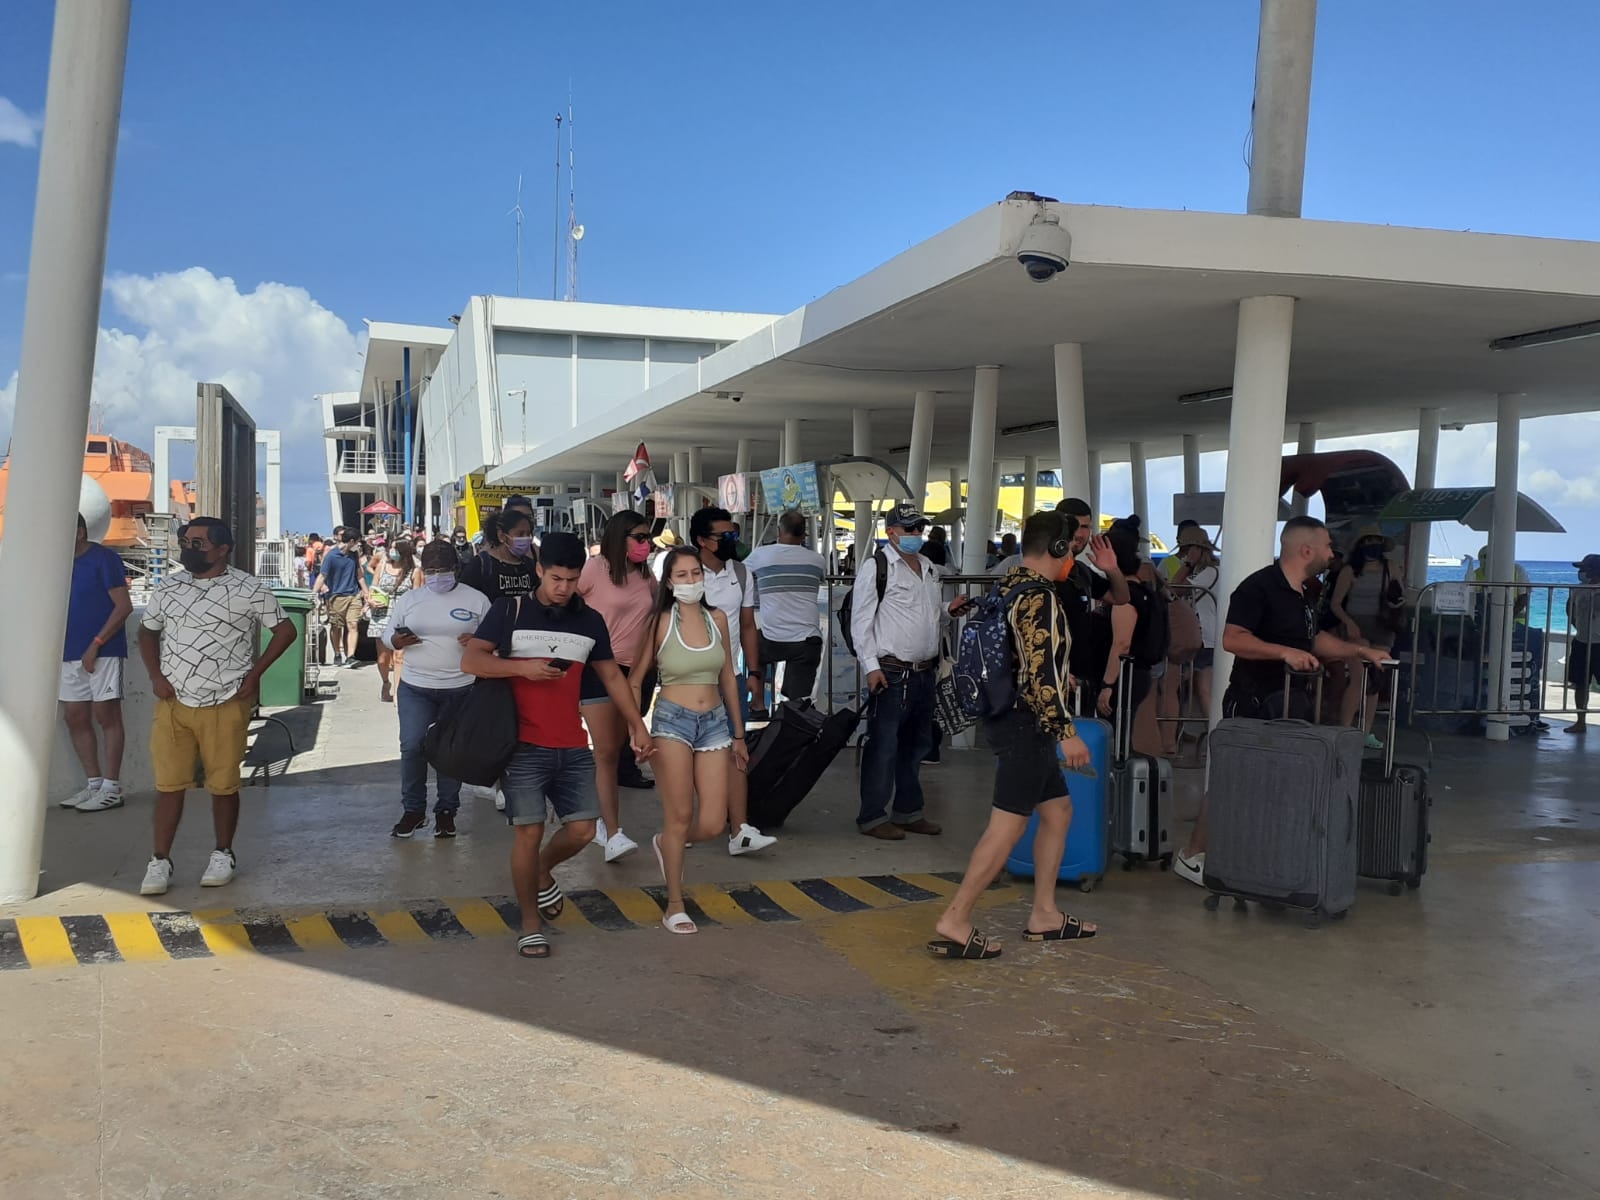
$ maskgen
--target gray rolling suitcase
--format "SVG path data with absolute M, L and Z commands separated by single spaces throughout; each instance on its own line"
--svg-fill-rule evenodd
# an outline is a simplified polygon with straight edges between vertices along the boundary
M 1382 758 L 1363 760 L 1358 805 L 1358 870 L 1361 877 L 1387 881 L 1390 895 L 1400 895 L 1404 887 L 1418 888 L 1426 871 L 1432 801 L 1428 785 L 1428 768 L 1414 763 L 1395 763 L 1397 731 L 1397 673 L 1392 671 L 1386 745 Z
M 1232 718 L 1220 722 L 1210 737 L 1209 832 L 1203 883 L 1210 892 L 1205 907 L 1215 911 L 1222 896 L 1232 896 L 1240 908 L 1245 900 L 1306 911 L 1308 925 L 1315 926 L 1323 916 L 1340 919 L 1355 901 L 1357 877 L 1357 808 L 1364 738 L 1358 729 L 1317 726 L 1305 721 Z M 1317 712 L 1320 708 L 1321 671 L 1316 672 Z M 1286 672 L 1285 712 L 1290 711 L 1287 693 L 1292 679 Z
M 1132 752 L 1133 712 L 1127 711 L 1132 692 L 1133 660 L 1124 656 L 1121 665 L 1121 680 L 1114 723 L 1112 785 L 1112 854 L 1122 857 L 1123 870 L 1131 870 L 1135 864 L 1155 861 L 1164 871 L 1172 865 L 1173 849 L 1170 834 L 1173 813 L 1171 764 L 1165 759 Z

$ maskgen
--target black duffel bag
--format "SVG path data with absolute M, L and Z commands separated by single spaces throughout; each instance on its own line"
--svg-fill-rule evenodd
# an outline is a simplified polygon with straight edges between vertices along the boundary
M 450 701 L 424 735 L 423 750 L 428 763 L 442 776 L 479 787 L 497 786 L 519 743 L 519 722 L 511 680 L 507 678 L 480 678 Z M 508 658 L 521 606 L 521 597 L 517 597 L 496 653 Z

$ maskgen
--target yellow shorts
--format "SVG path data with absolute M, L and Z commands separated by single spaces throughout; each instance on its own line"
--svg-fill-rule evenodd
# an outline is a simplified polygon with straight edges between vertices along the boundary
M 195 708 L 174 700 L 159 700 L 156 707 L 151 730 L 150 744 L 156 787 L 159 792 L 181 792 L 197 787 L 195 767 L 197 759 L 204 769 L 206 790 L 215 795 L 234 795 L 241 789 L 241 766 L 247 744 L 247 729 L 254 705 L 248 701 L 232 700 L 213 707 Z
M 363 612 L 364 606 L 363 597 L 356 595 L 330 597 L 327 602 L 327 613 L 330 626 L 333 630 L 358 628 Z

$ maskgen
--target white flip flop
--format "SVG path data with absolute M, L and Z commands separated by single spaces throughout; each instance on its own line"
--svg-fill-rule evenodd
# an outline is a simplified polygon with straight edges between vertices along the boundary
M 684 935 L 695 934 L 699 931 L 696 925 L 686 912 L 680 912 L 663 917 L 662 924 L 670 933 Z

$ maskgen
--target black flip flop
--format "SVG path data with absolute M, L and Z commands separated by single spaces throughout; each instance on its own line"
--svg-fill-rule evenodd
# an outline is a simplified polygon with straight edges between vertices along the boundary
M 1024 929 L 1022 936 L 1025 941 L 1040 942 L 1087 939 L 1096 936 L 1098 930 L 1085 930 L 1081 921 L 1076 917 L 1064 914 L 1061 925 L 1058 929 L 1041 932 Z
M 565 898 L 558 884 L 553 882 L 550 886 L 539 893 L 536 899 L 536 904 L 541 916 L 544 920 L 552 922 L 559 918 L 564 910 Z
M 935 939 L 927 942 L 926 947 L 929 953 L 937 957 L 978 960 L 998 957 L 1003 952 L 999 945 L 991 945 L 987 936 L 974 928 L 964 944 L 948 939 Z
M 517 942 L 517 952 L 520 957 L 531 959 L 541 959 L 548 958 L 551 953 L 551 947 L 548 939 L 543 932 L 521 935 Z

